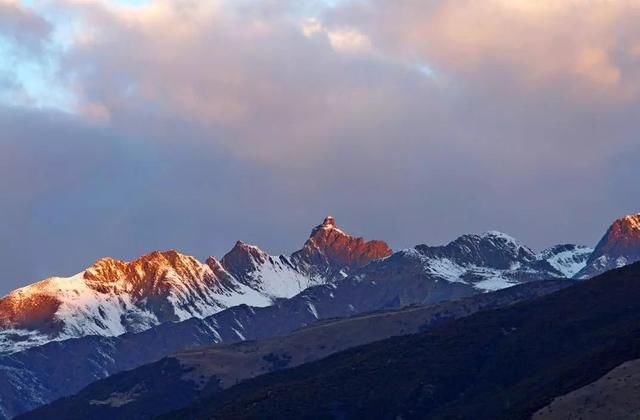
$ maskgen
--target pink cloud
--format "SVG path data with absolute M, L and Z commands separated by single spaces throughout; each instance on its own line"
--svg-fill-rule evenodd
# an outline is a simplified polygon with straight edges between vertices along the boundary
M 640 30 L 637 23 L 640 18 L 640 2 L 635 0 L 623 1 L 589 1 L 585 0 L 557 1 L 509 1 L 505 0 L 465 1 L 453 0 L 443 1 L 400 0 L 391 2 L 373 1 L 365 6 L 348 9 L 340 19 L 363 28 L 364 32 L 389 54 L 416 56 L 442 69 L 458 74 L 464 79 L 483 79 L 499 84 L 507 82 L 513 87 L 531 92 L 542 87 L 560 88 L 580 100 L 634 100 L 640 93 L 640 60 L 635 52 L 640 41 Z

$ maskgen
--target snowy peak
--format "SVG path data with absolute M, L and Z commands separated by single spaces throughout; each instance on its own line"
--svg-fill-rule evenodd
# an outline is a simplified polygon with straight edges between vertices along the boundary
M 509 269 L 516 264 L 528 264 L 537 260 L 536 255 L 531 249 L 521 244 L 509 235 L 495 231 L 491 231 L 478 235 L 474 234 L 464 235 L 444 246 L 434 246 L 420 245 L 415 248 L 426 257 L 438 259 L 446 258 L 464 265 L 473 265 L 502 270 Z
M 579 278 L 588 278 L 608 270 L 614 269 L 635 262 L 640 261 L 640 213 L 624 216 L 614 221 L 597 245 L 586 266 L 578 275 Z
M 572 245 L 563 246 L 538 254 L 512 237 L 501 232 L 492 231 L 481 234 L 464 235 L 444 246 L 419 245 L 412 249 L 403 251 L 397 254 L 396 260 L 415 261 L 423 272 L 453 283 L 462 283 L 483 291 L 494 290 L 532 281 L 569 277 L 569 272 L 579 270 L 580 261 L 583 267 L 589 252 L 588 248 Z
M 335 233 L 346 234 L 339 229 L 338 230 L 335 220 L 334 216 L 328 216 L 324 219 L 323 223 L 315 227 L 312 231 L 310 237 L 313 237 L 317 234 L 322 231 L 329 231 L 334 230 L 337 232 Z
M 605 254 L 612 256 L 628 256 L 640 254 L 640 214 L 629 215 L 615 221 L 608 230 L 605 235 L 596 247 L 594 259 Z
M 240 241 L 221 259 L 221 265 L 241 283 L 274 298 L 290 297 L 313 285 L 329 282 L 343 278 L 352 270 L 360 268 L 374 260 L 391 254 L 389 247 L 382 241 L 366 241 L 362 238 L 353 237 L 338 228 L 334 218 L 329 216 L 324 219 L 323 223 L 313 228 L 309 238 L 305 243 L 303 249 L 294 253 L 291 257 L 283 256 L 271 256 L 255 246 Z
M 221 260 L 221 264 L 238 282 L 255 290 L 273 300 L 281 298 L 290 298 L 310 286 L 324 282 L 324 279 L 313 279 L 293 265 L 289 258 L 282 256 L 275 257 L 267 254 L 255 246 L 238 241 L 232 250 L 227 253 Z
M 255 285 L 259 280 L 254 273 L 261 271 L 262 266 L 273 258 L 256 246 L 245 243 L 241 241 L 237 241 L 233 248 L 223 257 L 220 263 L 222 267 L 242 283 L 246 284 Z
M 247 244 L 241 241 L 237 241 L 234 247 L 222 258 L 221 263 L 224 268 L 235 275 L 239 275 L 245 272 L 253 270 L 258 266 L 265 263 L 269 257 L 268 255 L 256 246 Z
M 355 269 L 363 267 L 374 260 L 386 257 L 392 254 L 392 250 L 384 241 L 376 240 L 367 241 L 363 238 L 351 236 L 338 228 L 335 219 L 331 216 L 327 216 L 321 225 L 317 226 L 313 229 L 309 238 L 305 243 L 302 249 L 292 255 L 292 261 L 305 269 L 310 270 L 312 275 L 320 275 L 329 278 L 336 279 Z
M 272 303 L 272 299 L 256 290 L 239 283 L 214 260 L 208 260 L 208 264 L 203 264 L 193 257 L 171 250 L 163 252 L 156 251 L 130 262 L 126 262 L 109 258 L 103 258 L 81 273 L 67 278 L 55 277 L 18 289 L 0 300 L 0 352 L 15 351 L 52 341 L 88 335 L 114 336 L 129 332 L 139 332 L 165 322 L 179 321 L 194 317 L 206 317 L 229 307 L 244 303 L 260 306 L 266 306 Z

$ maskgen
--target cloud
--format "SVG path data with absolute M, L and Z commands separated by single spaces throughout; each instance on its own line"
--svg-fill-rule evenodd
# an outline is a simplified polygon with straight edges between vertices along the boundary
M 37 15 L 32 13 L 18 2 L 18 0 L 0 0 L 0 38 L 5 37 L 19 44 L 24 48 L 35 49 L 40 49 L 42 41 L 46 40 L 52 28 L 50 24 L 44 19 Z
M 637 100 L 640 93 L 640 58 L 637 53 L 640 37 L 637 21 L 640 17 L 640 4 L 637 0 L 614 1 L 605 0 L 535 1 L 516 0 L 461 1 L 457 0 L 439 1 L 405 0 L 394 1 L 375 0 L 363 4 L 358 3 L 340 16 L 339 22 L 360 25 L 376 45 L 387 50 L 389 54 L 399 54 L 409 57 L 416 56 L 447 71 L 456 73 L 466 80 L 476 81 L 480 79 L 495 86 L 506 86 L 521 89 L 523 93 L 535 93 L 539 88 L 559 89 L 579 100 Z
M 10 222 L 0 232 L 8 288 L 54 273 L 71 274 L 104 254 L 129 259 L 155 248 L 176 248 L 198 256 L 221 255 L 238 239 L 257 243 L 273 253 L 292 251 L 304 240 L 310 226 L 332 212 L 347 231 L 390 241 L 395 248 L 445 242 L 460 233 L 502 229 L 537 247 L 571 241 L 593 243 L 611 218 L 633 210 L 636 186 L 640 103 L 637 96 L 638 45 L 631 2 L 566 2 L 342 1 L 329 8 L 299 1 L 159 0 L 139 5 L 93 0 L 40 0 L 27 7 L 14 2 L 7 8 L 23 14 L 10 17 L 14 47 L 29 42 L 45 46 L 42 53 L 30 53 L 28 62 L 39 61 L 26 78 L 23 65 L 0 83 L 28 98 L 0 107 L 0 194 L 0 211 Z
M 143 135 L 149 135 L 153 125 L 134 122 L 137 118 L 179 118 L 208 133 L 209 141 L 219 144 L 239 157 L 264 164 L 295 167 L 306 166 L 326 156 L 345 142 L 352 142 L 364 147 L 367 139 L 349 138 L 337 134 L 352 129 L 353 122 L 368 124 L 367 118 L 387 118 L 386 114 L 400 110 L 407 79 L 423 77 L 405 66 L 388 63 L 385 58 L 371 54 L 367 38 L 352 28 L 343 28 L 311 34 L 305 24 L 310 18 L 293 15 L 279 4 L 269 7 L 253 2 L 245 2 L 238 6 L 231 2 L 197 2 L 183 1 L 156 1 L 148 6 L 123 7 L 95 1 L 56 3 L 56 12 L 74 15 L 76 29 L 68 39 L 69 47 L 60 58 L 60 65 L 70 76 L 65 79 L 78 102 L 77 112 Z
M 331 45 L 335 50 L 344 52 L 363 53 L 371 52 L 372 46 L 368 37 L 360 32 L 352 28 L 344 29 L 328 30 L 317 18 L 311 18 L 302 23 L 302 31 L 306 37 L 321 36 L 326 37 Z

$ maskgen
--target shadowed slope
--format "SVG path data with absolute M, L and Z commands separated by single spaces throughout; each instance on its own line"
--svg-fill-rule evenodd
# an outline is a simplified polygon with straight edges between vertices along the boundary
M 346 351 L 307 365 L 262 376 L 233 387 L 215 398 L 169 416 L 169 418 L 394 418 L 443 418 L 510 419 L 526 418 L 557 396 L 586 385 L 621 363 L 640 357 L 640 264 L 613 271 L 542 298 L 505 308 L 481 313 L 456 321 L 431 331 L 411 336 L 397 337 Z
M 148 418 L 188 404 L 196 399 L 213 395 L 243 380 L 268 372 L 309 362 L 348 348 L 393 336 L 415 333 L 482 310 L 500 307 L 553 292 L 572 284 L 568 279 L 525 284 L 496 292 L 429 306 L 416 306 L 398 310 L 376 312 L 343 319 L 321 321 L 282 337 L 274 337 L 228 345 L 218 345 L 200 348 L 180 353 L 153 364 L 118 374 L 90 385 L 75 396 L 60 400 L 31 414 L 27 418 L 111 418 Z

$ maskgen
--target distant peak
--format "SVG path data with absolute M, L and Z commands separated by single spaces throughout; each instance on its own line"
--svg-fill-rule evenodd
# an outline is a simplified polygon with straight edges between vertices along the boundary
M 493 230 L 491 231 L 487 231 L 480 236 L 485 237 L 491 237 L 495 238 L 502 239 L 507 242 L 517 244 L 518 242 L 515 238 L 505 233 L 499 231 Z
M 126 275 L 124 274 L 128 264 L 124 261 L 114 259 L 110 257 L 103 257 L 96 261 L 95 263 L 85 270 L 83 277 L 88 280 L 99 281 L 103 282 L 116 281 Z
M 341 269 L 350 270 L 362 267 L 372 261 L 391 255 L 392 251 L 385 242 L 376 240 L 368 241 L 361 237 L 354 237 L 343 231 L 337 227 L 334 217 L 328 215 L 322 223 L 314 228 L 311 233 L 310 238 L 306 241 L 302 250 L 298 251 L 291 256 L 294 261 L 302 261 L 310 266 L 323 267 L 319 270 L 328 270 L 328 272 L 337 272 Z
M 256 246 L 248 244 L 240 240 L 238 240 L 230 251 L 222 257 L 222 259 L 214 266 L 223 268 L 237 278 L 242 280 L 246 279 L 248 274 L 256 270 L 258 266 L 265 263 L 270 256 Z M 213 270 L 214 265 L 208 264 Z
M 126 262 L 124 261 L 115 259 L 111 257 L 102 257 L 93 263 L 89 268 L 93 267 L 106 266 L 114 264 L 126 264 Z
M 240 240 L 238 240 L 230 251 L 224 255 L 220 262 L 224 268 L 231 271 L 235 268 L 242 266 L 253 265 L 255 261 L 264 262 L 269 257 L 266 253 L 256 246 L 248 244 Z
M 584 270 L 577 274 L 577 278 L 587 278 L 611 269 L 635 262 L 640 261 L 640 213 L 635 213 L 616 219 L 611 225 L 597 245 L 594 251 L 591 255 Z
M 311 237 L 313 237 L 320 232 L 333 232 L 341 234 L 346 236 L 350 236 L 338 228 L 334 217 L 329 215 L 323 221 L 323 223 L 317 226 L 313 229 L 311 233 Z
M 329 215 L 330 216 L 325 217 L 324 222 L 323 220 L 322 226 L 327 227 L 334 227 L 336 226 L 334 217 Z
M 235 244 L 231 251 L 229 251 L 229 253 L 242 251 L 240 252 L 246 252 L 262 254 L 264 253 L 260 248 L 254 245 L 245 242 L 241 240 L 237 240 Z
M 480 234 L 466 234 L 461 236 L 457 238 L 453 241 L 448 244 L 450 245 L 460 243 L 469 242 L 474 243 L 478 243 L 482 241 L 489 241 L 495 243 L 501 243 L 513 248 L 517 248 L 522 247 L 518 240 L 511 236 L 505 233 L 495 230 L 487 231 Z
M 176 264 L 178 262 L 193 259 L 193 257 L 182 254 L 174 249 L 170 249 L 164 251 L 156 250 L 150 253 L 140 257 L 130 263 L 134 265 L 146 263 L 157 263 L 161 264 L 166 263 Z

